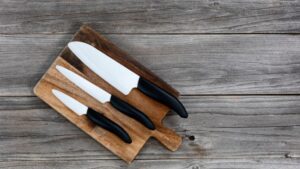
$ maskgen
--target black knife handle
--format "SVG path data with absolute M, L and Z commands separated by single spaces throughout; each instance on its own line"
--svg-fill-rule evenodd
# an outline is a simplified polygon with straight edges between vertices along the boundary
M 101 127 L 113 133 L 123 140 L 125 142 L 130 144 L 132 142 L 131 138 L 126 131 L 117 124 L 112 121 L 101 114 L 90 108 L 89 108 L 87 112 L 87 117 L 96 124 Z
M 142 112 L 132 106 L 120 99 L 112 95 L 110 101 L 111 105 L 121 112 L 138 121 L 149 129 L 152 130 L 156 129 L 153 123 L 149 118 L 149 117 Z
M 137 88 L 145 94 L 150 97 L 166 105 L 172 109 L 180 115 L 181 117 L 186 118 L 188 117 L 188 115 L 182 103 L 175 97 L 169 93 L 152 83 L 145 79 L 141 77 L 140 77 Z

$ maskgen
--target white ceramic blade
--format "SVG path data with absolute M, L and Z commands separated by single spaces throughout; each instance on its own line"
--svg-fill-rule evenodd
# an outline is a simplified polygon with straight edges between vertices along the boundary
M 88 109 L 88 107 L 79 102 L 73 98 L 57 90 L 53 89 L 52 88 L 52 93 L 65 105 L 77 114 L 80 115 L 86 114 Z
M 111 95 L 112 94 L 110 94 L 82 77 L 75 73 L 61 66 L 57 65 L 56 68 L 59 72 L 63 74 L 63 75 L 77 86 L 90 95 L 94 98 L 102 103 L 104 103 L 110 101 Z
M 92 46 L 83 42 L 73 41 L 68 44 L 68 46 L 73 53 L 86 65 L 93 71 L 102 78 L 106 81 L 124 94 L 127 95 L 132 89 L 137 87 L 139 78 L 139 75 L 138 75 L 125 67 L 108 56 Z

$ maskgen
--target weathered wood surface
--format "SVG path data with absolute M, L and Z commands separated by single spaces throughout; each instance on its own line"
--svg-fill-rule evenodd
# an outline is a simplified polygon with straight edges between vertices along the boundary
M 262 35 L 258 34 L 256 35 L 106 35 L 106 37 L 159 76 L 180 91 L 183 95 L 216 94 L 300 94 L 300 46 L 300 35 Z M 32 88 L 45 72 L 58 54 L 70 39 L 71 35 L 8 35 L 0 37 L 0 81 L 0 95 L 5 96 L 33 96 Z
M 181 99 L 190 113 L 190 118 L 186 120 L 179 119 L 175 113 L 171 113 L 165 120 L 165 125 L 169 126 L 181 134 L 184 138 L 183 144 L 177 152 L 171 152 L 165 149 L 153 139 L 147 143 L 130 168 L 191 168 L 195 167 L 204 168 L 291 168 L 297 168 L 300 164 L 300 138 L 299 114 L 300 96 L 186 96 Z M 122 168 L 127 166 L 126 164 L 78 129 L 35 97 L 0 97 L 0 150 L 0 168 L 80 168 L 104 168 L 110 166 L 116 168 Z
M 90 1 L 82 0 L 71 1 L 63 0 L 50 0 L 42 1 L 22 0 L 16 1 L 0 0 L 0 20 L 1 26 L 0 33 L 4 34 L 25 33 L 73 33 L 84 23 L 89 24 L 102 33 L 254 33 L 299 33 L 300 22 L 299 20 L 300 0 L 245 0 L 241 1 L 235 0 L 229 0 L 225 1 L 219 0 L 205 0 L 197 1 L 189 0 L 185 1 L 175 0 L 161 0 L 157 1 L 141 0 L 129 0 L 125 1 L 121 0 Z
M 90 0 L 63 1 L 53 0 L 34 1 L 28 0 L 0 0 L 0 168 L 52 168 L 121 168 L 208 169 L 227 168 L 250 169 L 298 169 L 300 165 L 299 135 L 300 117 L 300 84 L 300 64 L 299 43 L 300 23 L 299 16 L 300 0 L 248 0 L 244 1 L 232 0 L 223 1 L 217 0 L 184 1 L 174 0 L 162 1 L 130 0 L 125 1 L 117 0 L 94 1 Z M 154 140 L 148 143 L 134 163 L 129 166 L 110 153 L 66 120 L 33 96 L 32 88 L 74 33 L 84 23 L 90 25 L 124 50 L 185 95 L 181 98 L 191 114 L 188 120 L 181 120 L 173 113 L 165 118 L 165 124 L 184 136 L 183 146 L 174 154 L 166 150 Z

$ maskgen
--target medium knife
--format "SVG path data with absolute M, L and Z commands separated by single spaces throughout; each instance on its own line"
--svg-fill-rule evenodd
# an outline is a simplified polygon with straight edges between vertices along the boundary
M 102 103 L 110 102 L 112 106 L 121 112 L 132 118 L 133 118 L 138 121 L 146 127 L 151 130 L 152 130 L 156 129 L 153 123 L 149 118 L 149 117 L 142 112 L 125 102 L 115 96 L 112 95 L 87 80 L 79 75 L 71 71 L 70 70 L 58 65 L 56 65 L 56 69 L 69 80 L 84 91 L 97 100 Z
M 180 115 L 181 117 L 186 118 L 188 117 L 186 110 L 181 102 L 175 97 L 166 91 L 154 84 L 133 72 L 127 68 L 100 51 L 92 46 L 86 43 L 77 41 L 73 41 L 68 44 L 68 46 L 73 53 L 86 65 L 99 76 L 109 83 L 124 94 L 128 95 L 133 88 L 138 88 L 142 92 L 148 96 L 168 106 Z
M 117 124 L 112 121 L 101 114 L 90 108 L 89 108 L 83 104 L 71 97 L 57 90 L 53 89 L 52 88 L 52 93 L 65 105 L 79 116 L 84 115 L 85 115 L 93 122 L 99 126 L 115 134 L 116 135 L 125 142 L 127 143 L 131 143 L 132 142 L 131 138 L 126 131 Z

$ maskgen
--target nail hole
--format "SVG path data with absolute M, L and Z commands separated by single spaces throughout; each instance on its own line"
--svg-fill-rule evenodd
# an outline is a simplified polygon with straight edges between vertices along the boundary
M 189 136 L 189 140 L 194 141 L 195 140 L 195 136 L 191 135 L 193 136 Z

